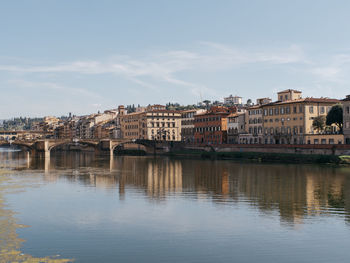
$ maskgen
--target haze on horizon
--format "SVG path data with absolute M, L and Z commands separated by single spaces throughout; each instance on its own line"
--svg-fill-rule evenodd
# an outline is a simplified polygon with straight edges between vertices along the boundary
M 283 1 L 275 0 L 257 1 L 211 1 L 207 0 L 151 1 L 57 1 L 29 0 L 25 1 L 3 1 L 0 13 L 0 88 L 1 94 L 0 119 L 22 116 L 66 115 L 70 112 L 79 115 L 116 107 L 120 104 L 146 104 L 176 102 L 183 104 L 194 104 L 202 99 L 219 100 L 231 94 L 243 96 L 245 102 L 249 98 L 270 97 L 275 100 L 277 90 L 292 88 L 303 91 L 304 96 L 343 98 L 350 93 L 350 37 L 348 33 L 350 1 Z

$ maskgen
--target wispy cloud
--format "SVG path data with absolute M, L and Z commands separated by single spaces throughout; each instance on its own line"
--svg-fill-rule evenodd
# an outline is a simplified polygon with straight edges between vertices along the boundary
M 303 63 L 309 63 L 305 56 L 304 52 L 301 46 L 296 45 L 292 45 L 288 47 L 283 49 L 271 50 L 264 50 L 252 51 L 244 50 L 226 45 L 216 43 L 208 42 L 202 42 L 203 45 L 210 47 L 215 51 L 215 55 L 210 55 L 206 57 L 207 63 L 211 65 L 222 65 L 223 61 L 225 66 L 236 65 L 259 63 L 280 64 Z
M 307 63 L 301 47 L 294 45 L 281 50 L 274 51 L 248 51 L 217 43 L 207 42 L 202 42 L 195 51 L 183 50 L 172 50 L 165 52 L 155 52 L 143 58 L 136 58 L 125 56 L 120 56 L 111 61 L 84 60 L 65 63 L 61 63 L 54 65 L 48 65 L 32 66 L 28 67 L 16 65 L 0 65 L 0 71 L 4 71 L 22 73 L 67 73 L 90 74 L 114 74 L 122 76 L 139 85 L 151 89 L 156 89 L 163 82 L 172 85 L 188 87 L 195 89 L 204 89 L 205 85 L 188 81 L 177 77 L 177 73 L 202 70 L 207 71 L 212 71 L 219 70 L 246 64 L 261 63 L 278 64 Z
M 348 73 L 350 69 L 350 54 L 338 54 L 330 57 L 328 60 L 317 63 L 314 63 L 314 67 L 311 67 L 310 72 L 318 78 L 320 78 L 318 82 L 323 81 L 332 82 L 338 84 L 344 84 L 349 82 L 349 77 Z
M 11 83 L 13 87 L 16 87 L 30 89 L 28 88 L 33 89 L 55 90 L 59 92 L 65 92 L 68 94 L 75 94 L 80 96 L 89 97 L 93 98 L 100 97 L 100 95 L 96 93 L 82 88 L 78 88 L 66 87 L 61 85 L 57 83 L 49 82 L 45 82 L 31 81 L 20 79 L 11 79 L 7 81 L 10 85 Z

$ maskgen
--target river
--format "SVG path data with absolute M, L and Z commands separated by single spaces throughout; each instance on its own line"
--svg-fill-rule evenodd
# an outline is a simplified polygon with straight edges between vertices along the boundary
M 90 153 L 53 153 L 50 159 L 33 158 L 25 152 L 1 150 L 0 158 L 0 262 L 55 262 L 270 262 L 348 262 L 350 255 L 350 167 L 338 167 L 314 165 L 266 164 L 220 160 L 142 156 L 128 156 L 100 157 Z

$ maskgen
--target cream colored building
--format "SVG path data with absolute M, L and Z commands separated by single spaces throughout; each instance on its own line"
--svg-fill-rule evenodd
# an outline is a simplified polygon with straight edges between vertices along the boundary
M 143 112 L 139 112 L 124 115 L 120 117 L 121 121 L 121 128 L 124 139 L 139 139 L 169 141 L 181 141 L 181 113 L 177 111 L 166 110 L 159 106 L 162 105 L 156 105 L 155 109 L 151 106 L 147 108 L 147 111 Z
M 93 114 L 86 116 L 81 117 L 76 123 L 75 128 L 75 137 L 79 138 L 90 139 L 95 138 L 95 135 L 98 134 L 97 130 L 100 129 L 96 126 L 102 125 L 117 118 L 117 110 L 107 110 L 103 113 Z M 98 136 L 105 136 L 100 133 L 101 135 Z
M 242 142 L 239 142 L 239 135 L 245 133 L 245 120 L 246 114 L 244 113 L 233 113 L 228 116 L 227 121 L 227 138 L 228 136 L 227 142 L 230 144 L 237 144 Z
M 264 143 L 269 144 L 313 144 L 312 140 L 307 139 L 307 135 L 317 134 L 317 131 L 312 126 L 314 118 L 318 116 L 326 116 L 333 105 L 339 103 L 339 100 L 326 98 L 301 98 L 301 91 L 290 90 L 279 92 L 278 95 L 279 101 L 270 104 L 262 105 Z M 333 139 L 339 141 L 335 138 Z
M 261 105 L 254 105 L 256 106 L 249 107 L 245 113 L 245 133 L 241 133 L 239 137 L 241 137 L 239 139 L 240 143 L 249 144 L 261 144 L 263 141 L 263 129 L 262 116 L 262 112 Z
M 194 117 L 195 115 L 204 113 L 206 111 L 203 109 L 192 109 L 190 110 L 185 110 L 181 112 L 181 137 L 182 141 L 187 142 L 193 143 L 195 142 L 194 135 L 195 130 L 194 123 L 195 119 Z
M 305 136 L 305 140 L 306 144 L 344 144 L 344 135 L 342 134 L 308 134 L 306 135 Z
M 263 142 L 263 123 L 262 108 L 261 106 L 265 104 L 271 103 L 271 99 L 269 98 L 259 98 L 261 99 L 257 99 L 257 104 L 250 107 L 246 109 L 245 116 L 245 132 L 240 132 L 239 137 L 239 143 L 244 144 L 262 144 Z

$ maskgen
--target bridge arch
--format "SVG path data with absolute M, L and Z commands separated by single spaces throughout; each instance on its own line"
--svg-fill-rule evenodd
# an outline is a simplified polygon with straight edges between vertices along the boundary
M 5 142 L 0 142 L 0 147 L 3 146 L 12 146 L 10 145 L 18 146 L 21 150 L 32 151 L 34 149 L 33 146 L 34 145 L 30 145 L 25 143 L 18 142 L 14 142 L 4 141 Z
M 111 151 L 113 151 L 120 147 L 124 147 L 126 145 L 134 145 L 140 147 L 141 145 L 142 149 L 141 150 L 147 151 L 147 147 L 144 145 L 143 144 L 132 141 L 129 141 L 125 142 L 121 142 L 111 146 Z
M 143 140 L 127 140 L 129 141 L 124 141 L 116 142 L 111 144 L 111 152 L 115 153 L 114 152 L 117 148 L 122 147 L 125 149 L 124 145 L 133 145 L 139 148 L 136 150 L 140 150 L 146 153 L 153 153 L 154 151 L 155 144 L 150 143 Z
M 65 141 L 52 144 L 54 145 L 49 145 L 48 149 L 49 151 L 53 150 L 58 147 L 65 145 L 86 145 L 91 147 L 95 149 L 98 147 L 98 143 L 95 143 L 87 141 L 83 141 L 83 140 L 75 142 L 70 140 L 69 141 Z

